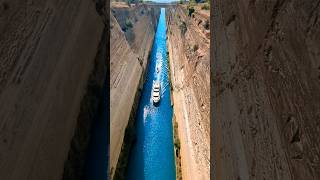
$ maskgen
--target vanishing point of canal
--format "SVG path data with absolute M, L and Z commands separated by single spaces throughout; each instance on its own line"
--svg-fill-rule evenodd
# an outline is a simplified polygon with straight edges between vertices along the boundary
M 166 30 L 165 9 L 161 7 L 161 11 L 150 59 L 149 66 L 147 71 L 146 80 L 144 84 L 136 117 L 136 126 L 137 138 L 130 155 L 126 179 L 153 180 L 172 180 L 176 179 L 176 175 L 174 154 L 173 137 L 172 116 L 173 112 L 171 104 L 170 93 L 170 85 L 168 73 L 168 64 L 166 42 Z M 159 104 L 155 106 L 152 100 L 152 89 L 154 81 L 159 81 L 161 86 L 160 93 L 161 96 Z

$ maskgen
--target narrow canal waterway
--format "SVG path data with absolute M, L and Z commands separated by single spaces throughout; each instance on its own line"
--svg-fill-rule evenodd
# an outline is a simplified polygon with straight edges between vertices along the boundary
M 173 140 L 172 117 L 172 110 L 170 96 L 170 86 L 168 74 L 168 62 L 166 52 L 167 52 L 166 43 L 166 32 L 165 9 L 161 7 L 161 11 L 150 59 L 146 81 L 143 88 L 137 113 L 136 122 L 137 140 L 130 154 L 127 175 L 127 179 L 152 180 L 172 180 L 176 178 Z M 154 81 L 159 81 L 161 86 L 161 92 L 160 90 L 161 97 L 160 102 L 156 107 L 153 103 L 152 98 L 152 89 Z M 157 72 L 157 66 L 159 70 Z

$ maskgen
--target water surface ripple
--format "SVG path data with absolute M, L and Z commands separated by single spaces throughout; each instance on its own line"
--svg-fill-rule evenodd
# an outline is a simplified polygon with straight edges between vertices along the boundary
M 130 154 L 126 179 L 151 180 L 175 180 L 175 166 L 173 140 L 172 117 L 172 110 L 170 96 L 170 89 L 168 73 L 168 62 L 166 52 L 167 52 L 166 43 L 166 32 L 165 9 L 161 7 L 161 11 L 150 59 L 146 80 L 143 88 L 137 113 L 136 122 L 137 139 Z M 155 106 L 152 101 L 152 86 L 154 81 L 160 81 L 161 87 L 161 99 L 159 105 Z M 155 69 L 159 66 L 159 72 Z

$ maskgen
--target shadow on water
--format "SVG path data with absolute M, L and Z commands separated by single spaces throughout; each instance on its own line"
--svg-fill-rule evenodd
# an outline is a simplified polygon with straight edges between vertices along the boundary
M 175 179 L 175 171 L 174 154 L 173 141 L 172 118 L 172 110 L 170 98 L 170 89 L 168 75 L 168 65 L 166 53 L 167 52 L 166 45 L 166 33 L 165 10 L 166 9 L 162 8 L 151 54 L 150 61 L 145 82 L 140 99 L 135 123 L 136 125 L 137 136 L 136 141 L 130 153 L 129 162 L 127 170 L 126 179 L 137 179 L 141 180 L 164 179 L 168 180 Z M 159 81 L 161 86 L 160 90 L 161 98 L 159 103 L 155 106 L 152 101 L 152 89 L 154 81 Z M 155 70 L 159 67 L 159 71 Z
M 86 159 L 84 175 L 83 180 L 99 180 L 103 179 L 107 180 L 109 172 L 108 171 L 109 156 L 110 122 L 110 113 L 109 104 L 110 98 L 109 85 L 108 78 L 109 80 L 108 74 L 110 66 L 106 63 L 105 65 L 107 70 L 104 76 L 105 82 L 103 86 L 103 95 L 102 100 L 100 105 L 99 103 L 99 110 L 94 121 L 91 131 L 91 135 L 88 147 Z M 106 55 L 102 57 L 108 57 L 108 52 L 105 51 Z M 107 46 L 106 49 L 109 49 L 109 43 L 106 43 Z M 107 34 L 106 37 L 110 37 Z
M 93 126 L 92 132 L 92 136 L 89 144 L 88 153 L 86 161 L 85 174 L 85 180 L 95 180 L 108 179 L 108 172 L 109 150 L 109 133 L 110 135 L 109 126 L 109 113 L 110 115 L 109 109 L 107 106 L 107 96 L 104 95 L 104 99 L 103 103 L 102 108 L 103 109 L 101 118 L 97 119 Z M 106 91 L 106 85 L 103 90 Z
M 129 162 L 126 174 L 126 179 L 136 179 L 143 180 L 162 179 L 171 180 L 175 179 L 175 171 L 172 122 L 172 109 L 170 99 L 170 89 L 168 75 L 168 65 L 166 53 L 166 34 L 165 9 L 162 8 L 151 54 L 149 66 L 147 72 L 145 84 L 144 84 L 138 107 L 135 124 L 137 135 L 136 140 L 130 153 Z M 85 180 L 95 180 L 108 179 L 109 145 L 109 116 L 110 114 L 108 105 L 109 97 L 107 89 L 109 89 L 109 83 L 104 83 L 104 92 L 101 118 L 97 119 L 93 126 L 86 162 L 85 175 Z M 154 105 L 151 98 L 152 88 L 154 81 L 159 81 L 161 85 L 161 99 L 158 105 Z M 156 67 L 159 67 L 159 72 L 156 71 Z

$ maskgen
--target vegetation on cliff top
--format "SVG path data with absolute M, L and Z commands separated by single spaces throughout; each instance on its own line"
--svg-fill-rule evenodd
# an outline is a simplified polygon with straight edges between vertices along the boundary
M 133 26 L 132 22 L 131 21 L 128 17 L 125 21 L 124 27 L 122 27 L 122 30 L 125 32 L 130 28 L 134 27 Z
M 185 34 L 187 30 L 187 26 L 185 22 L 183 21 L 180 25 L 179 27 L 181 31 L 181 34 L 184 35 L 185 35 Z
M 181 163 L 180 144 L 180 142 L 178 132 L 178 124 L 176 120 L 175 116 L 173 117 L 174 125 L 174 147 L 175 151 L 176 167 L 176 179 L 178 180 L 182 180 L 182 176 Z

